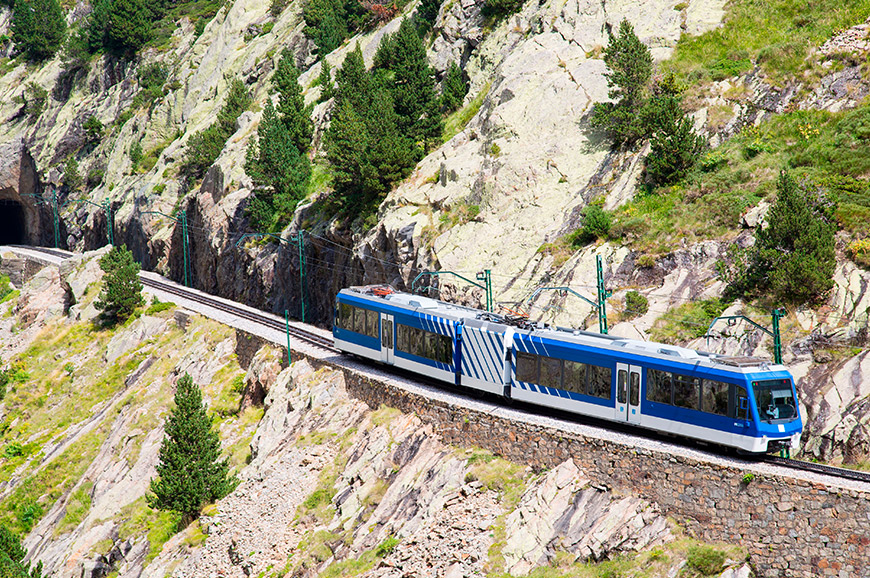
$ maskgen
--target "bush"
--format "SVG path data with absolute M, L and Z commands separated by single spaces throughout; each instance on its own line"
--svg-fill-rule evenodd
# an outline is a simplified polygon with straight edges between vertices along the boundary
M 832 221 L 833 206 L 822 190 L 811 190 L 807 185 L 799 185 L 789 173 L 782 171 L 777 185 L 778 197 L 767 216 L 768 227 L 759 230 L 756 234 L 756 242 L 748 279 L 756 290 L 770 290 L 776 299 L 797 305 L 817 300 L 834 286 L 833 275 L 836 263 L 835 254 L 835 238 L 836 226 Z
M 168 68 L 164 63 L 155 62 L 144 66 L 140 70 L 137 75 L 139 83 L 146 100 L 150 102 L 163 96 L 163 87 L 167 80 L 169 72 Z
M 449 112 L 457 109 L 461 106 L 468 91 L 468 84 L 463 72 L 454 60 L 450 65 L 445 75 L 442 85 L 441 106 L 444 111 Z
M 42 114 L 48 101 L 48 91 L 37 83 L 33 82 L 29 82 L 26 86 L 23 99 L 24 105 L 24 110 L 25 114 L 32 118 L 37 118 Z
M 144 0 L 99 0 L 94 3 L 94 8 L 90 20 L 91 37 L 90 41 L 93 52 L 101 47 L 118 56 L 131 57 L 147 42 L 153 38 L 153 24 L 164 15 L 164 3 L 160 1 Z
M 484 4 L 481 11 L 484 16 L 490 16 L 496 18 L 501 18 L 520 11 L 523 5 L 523 0 L 484 0 Z
M 687 562 L 687 566 L 704 576 L 711 576 L 720 574 L 723 571 L 726 558 L 725 552 L 720 551 L 708 546 L 694 546 L 688 549 Z
M 84 180 L 79 171 L 79 165 L 74 155 L 70 155 L 64 165 L 63 174 L 64 183 L 71 193 L 77 192 L 81 189 Z
M 21 545 L 20 538 L 4 526 L 0 526 L 0 575 L 4 578 L 42 578 L 43 563 L 38 561 L 32 569 L 31 564 L 23 562 L 28 552 Z
M 583 210 L 583 222 L 581 228 L 577 230 L 572 234 L 571 239 L 572 245 L 579 247 L 599 239 L 605 239 L 609 233 L 612 223 L 612 217 L 610 213 L 602 209 L 600 205 L 596 204 L 592 204 Z
M 629 290 L 625 296 L 625 307 L 623 316 L 625 320 L 629 320 L 647 313 L 649 309 L 649 303 L 647 298 L 635 290 Z
M 89 144 L 96 144 L 101 140 L 104 130 L 104 126 L 95 116 L 91 115 L 83 123 L 82 127 L 85 132 L 86 142 Z
M 135 141 L 130 147 L 128 154 L 132 164 L 132 171 L 135 173 L 143 157 L 143 152 L 141 144 L 139 141 Z
M 228 93 L 219 113 L 217 121 L 206 129 L 193 135 L 187 143 L 187 156 L 182 170 L 194 178 L 200 178 L 219 156 L 226 142 L 236 129 L 236 122 L 238 118 L 250 105 L 250 97 L 244 83 L 238 79 L 234 79 L 230 85 Z
M 142 285 L 138 278 L 140 268 L 138 263 L 134 260 L 131 252 L 124 246 L 116 246 L 100 259 L 100 267 L 104 273 L 101 292 L 98 299 L 95 303 L 95 307 L 103 312 L 102 318 L 110 324 L 116 324 L 124 321 L 131 316 L 137 307 L 145 303 L 141 293 Z

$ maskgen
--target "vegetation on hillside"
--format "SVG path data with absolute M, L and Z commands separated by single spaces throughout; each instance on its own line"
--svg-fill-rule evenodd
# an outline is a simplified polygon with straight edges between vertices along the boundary
M 172 511 L 182 516 L 182 520 L 192 520 L 198 516 L 202 507 L 227 495 L 237 486 L 238 480 L 229 474 L 229 465 L 226 459 L 220 460 L 221 449 L 219 435 L 213 428 L 213 421 L 202 398 L 202 393 L 188 373 L 178 380 L 174 400 L 175 406 L 164 424 L 165 434 L 159 453 L 159 462 L 157 466 L 158 479 L 152 479 L 150 486 L 151 493 L 147 498 L 148 505 L 155 509 Z
M 435 91 L 433 74 L 426 60 L 425 49 L 412 21 L 405 19 L 395 34 L 385 36 L 378 47 L 372 70 L 367 72 L 359 46 L 349 53 L 336 75 L 337 85 L 333 117 L 325 138 L 327 157 L 333 173 L 334 197 L 344 215 L 356 214 L 364 217 L 373 210 L 394 183 L 408 175 L 427 149 L 440 139 L 442 126 L 439 102 Z
M 278 95 L 278 108 L 273 107 L 271 94 L 267 100 L 256 138 L 251 140 L 246 153 L 245 170 L 258 188 L 246 210 L 253 228 L 262 231 L 280 231 L 289 221 L 299 202 L 305 198 L 311 170 L 307 154 L 312 138 L 311 106 L 305 106 L 301 87 L 298 82 L 299 72 L 294 65 L 292 53 L 288 51 L 283 54 L 273 78 L 273 93 Z
M 228 91 L 216 121 L 207 128 L 192 135 L 188 141 L 186 157 L 183 163 L 182 172 L 190 178 L 195 179 L 201 178 L 207 170 L 217 159 L 229 138 L 236 130 L 236 122 L 238 118 L 250 105 L 251 99 L 244 82 L 239 79 L 233 79 L 230 83 Z
M 5 578 L 41 578 L 43 565 L 41 561 L 31 568 L 31 563 L 24 563 L 27 552 L 21 545 L 20 538 L 4 526 L 0 526 L 0 577 Z
M 124 321 L 132 315 L 136 308 L 145 303 L 142 294 L 142 285 L 138 278 L 140 266 L 133 258 L 132 253 L 124 246 L 114 246 L 109 252 L 100 259 L 100 267 L 104 272 L 102 289 L 99 298 L 94 304 L 96 308 L 102 311 L 103 320 L 108 324 L 113 325 Z
M 56 0 L 15 0 L 12 17 L 11 28 L 11 36 L 17 51 L 32 61 L 41 61 L 52 57 L 61 47 L 66 35 L 66 23 L 60 3 Z

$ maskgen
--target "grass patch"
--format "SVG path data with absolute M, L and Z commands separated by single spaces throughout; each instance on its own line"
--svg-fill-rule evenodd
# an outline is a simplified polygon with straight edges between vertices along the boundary
M 384 405 L 381 405 L 378 410 L 372 413 L 371 417 L 371 421 L 374 426 L 384 426 L 389 424 L 397 418 L 402 415 L 401 411 L 395 408 L 391 408 Z
M 91 492 L 93 488 L 93 483 L 89 481 L 85 481 L 76 491 L 72 493 L 67 502 L 64 516 L 60 523 L 55 527 L 55 536 L 58 536 L 77 527 L 84 519 L 90 510 L 91 504 Z
M 727 308 L 729 304 L 717 298 L 704 300 L 688 302 L 668 312 L 656 320 L 650 332 L 652 340 L 660 343 L 678 344 L 704 336 L 711 322 Z
M 145 558 L 146 564 L 155 558 L 161 551 L 165 542 L 180 530 L 179 525 L 181 521 L 181 516 L 175 513 L 150 509 L 147 505 L 144 496 L 122 508 L 119 518 L 123 521 L 119 529 L 119 540 L 125 540 L 131 537 L 146 535 L 149 545 L 149 551 Z
M 870 0 L 854 0 L 846 3 L 841 0 L 820 0 L 802 3 L 791 0 L 732 0 L 728 5 L 724 25 L 695 37 L 684 35 L 678 43 L 671 59 L 664 64 L 665 68 L 693 81 L 719 80 L 749 71 L 753 62 L 759 63 L 767 74 L 781 80 L 796 75 L 807 67 L 807 57 L 812 50 L 840 30 L 864 22 L 870 15 Z
M 447 142 L 457 134 L 463 130 L 468 123 L 478 112 L 482 104 L 490 89 L 490 83 L 488 82 L 483 86 L 478 94 L 464 107 L 446 117 L 444 121 L 444 128 L 442 138 L 442 142 Z
M 0 504 L 0 522 L 15 533 L 27 534 L 45 513 L 68 489 L 78 482 L 87 467 L 95 457 L 107 433 L 108 426 L 105 425 L 84 436 L 59 456 L 20 483 Z

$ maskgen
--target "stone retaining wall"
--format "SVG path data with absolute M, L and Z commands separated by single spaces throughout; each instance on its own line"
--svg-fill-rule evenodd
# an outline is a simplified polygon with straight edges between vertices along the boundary
M 758 476 L 744 483 L 745 470 L 715 465 L 688 458 L 628 447 L 601 440 L 517 422 L 433 400 L 377 381 L 351 370 L 309 357 L 314 366 L 328 366 L 343 372 L 349 393 L 374 409 L 384 405 L 417 414 L 424 422 L 431 424 L 445 442 L 461 446 L 479 446 L 515 462 L 541 468 L 552 468 L 570 458 L 596 483 L 653 502 L 700 540 L 743 545 L 759 577 L 870 577 L 870 493 L 842 491 L 817 484 L 780 476 Z

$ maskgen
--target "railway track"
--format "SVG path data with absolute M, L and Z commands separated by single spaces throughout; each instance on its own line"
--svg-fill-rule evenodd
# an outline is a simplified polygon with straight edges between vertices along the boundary
M 218 310 L 282 332 L 287 330 L 286 323 L 269 315 L 226 303 L 222 301 L 176 285 L 155 280 L 145 276 L 139 276 L 144 285 L 205 305 Z M 859 482 L 870 483 L 870 473 L 811 462 L 768 455 L 752 461 L 769 464 L 805 472 L 810 472 Z M 319 348 L 335 353 L 341 353 L 333 345 L 332 339 L 290 324 L 289 331 L 292 336 Z M 44 247 L 22 246 L 12 246 L 44 253 L 65 259 L 70 257 L 71 253 Z M 550 413 L 555 417 L 563 417 L 557 409 Z M 413 375 L 409 376 L 401 372 L 407 378 L 416 377 L 419 381 L 419 376 Z M 642 431 L 633 431 L 634 435 L 643 435 Z M 610 421 L 601 427 L 611 427 Z M 442 385 L 431 383 L 429 385 Z M 713 455 L 719 455 L 712 451 Z
M 147 277 L 140 277 L 141 282 L 145 285 L 172 294 L 177 295 L 196 302 L 245 319 L 283 332 L 289 329 L 285 323 L 266 314 L 253 312 L 248 309 L 231 305 L 219 300 L 170 284 L 160 282 Z M 313 345 L 331 352 L 339 352 L 333 345 L 332 340 L 313 332 L 290 325 L 289 330 L 291 335 Z

